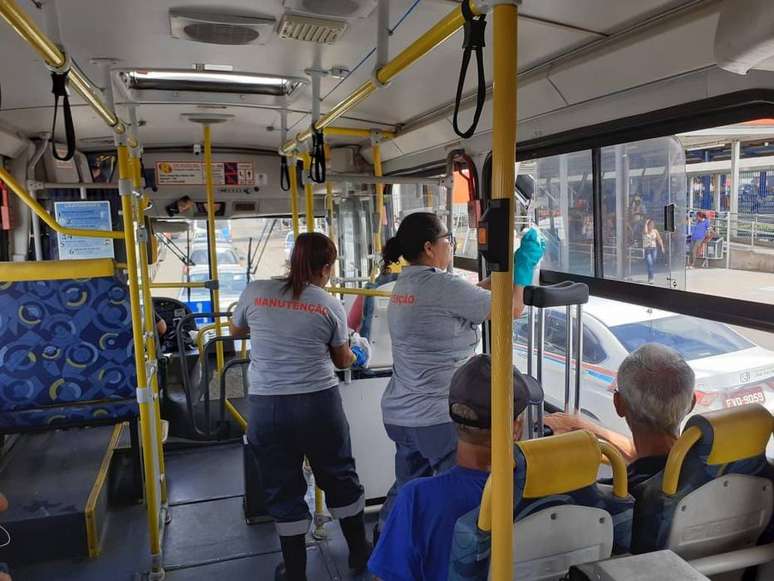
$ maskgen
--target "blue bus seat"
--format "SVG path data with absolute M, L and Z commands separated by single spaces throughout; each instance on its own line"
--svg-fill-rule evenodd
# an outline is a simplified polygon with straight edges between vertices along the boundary
M 515 465 L 514 476 L 514 580 L 547 580 L 559 579 L 566 574 L 570 566 L 607 558 L 613 553 L 625 553 L 629 549 L 634 500 L 626 491 L 625 476 L 619 475 L 617 496 L 611 486 L 596 482 L 603 455 L 599 444 L 590 432 L 577 432 L 520 442 L 514 448 Z M 481 518 L 491 506 L 489 481 L 480 507 L 458 519 L 454 533 L 448 581 L 486 581 L 489 577 L 491 535 Z M 621 469 L 624 473 L 623 460 L 619 456 Z
M 636 499 L 632 551 L 638 553 L 669 549 L 689 560 L 754 546 L 770 525 L 774 501 L 773 467 L 768 462 L 765 453 L 774 425 L 774 417 L 759 403 L 693 415 L 687 422 L 682 435 L 671 451 L 665 470 L 657 474 L 633 491 Z
M 34 263 L 5 263 L 0 268 L 0 303 L 0 433 L 14 433 L 95 424 L 110 424 L 139 416 L 135 393 L 136 381 L 129 296 L 127 286 L 114 275 L 113 261 L 108 260 L 84 260 L 80 261 L 50 261 Z M 87 278 L 73 278 L 77 273 Z

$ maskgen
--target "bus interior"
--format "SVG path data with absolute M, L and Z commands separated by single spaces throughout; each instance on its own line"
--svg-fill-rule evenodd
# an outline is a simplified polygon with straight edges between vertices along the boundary
M 539 381 L 543 394 L 531 403 L 524 441 L 515 447 L 505 430 L 492 431 L 492 476 L 476 520 L 460 522 L 481 550 L 450 564 L 458 579 L 774 579 L 773 482 L 724 470 L 755 457 L 774 463 L 774 15 L 768 0 L 282 0 L 206 2 L 202 0 L 0 0 L 0 490 L 9 505 L 0 515 L 0 556 L 14 581 L 272 579 L 281 557 L 278 537 L 263 503 L 260 471 L 246 441 L 250 340 L 229 337 L 228 320 L 250 282 L 284 275 L 297 237 L 302 232 L 325 232 L 339 252 L 328 291 L 346 306 L 349 326 L 370 340 L 373 355 L 368 369 L 337 371 L 370 529 L 395 477 L 393 443 L 383 430 L 380 400 L 394 368 L 387 315 L 393 282 L 378 285 L 382 248 L 406 216 L 421 209 L 439 215 L 455 239 L 453 273 L 474 283 L 491 274 L 494 309 L 475 350 L 490 355 L 501 380 L 492 382 L 493 418 L 507 418 L 511 364 Z M 664 475 L 665 531 L 647 552 L 614 556 L 619 524 L 638 510 L 626 489 L 626 469 L 619 453 L 603 442 L 543 435 L 544 413 L 574 412 L 628 438 L 630 429 L 612 405 L 618 367 L 627 355 L 648 342 L 670 346 L 694 369 L 696 403 Z M 590 517 L 547 509 L 525 518 L 514 498 L 513 465 L 542 454 L 528 478 L 547 496 L 570 495 L 586 475 L 612 479 L 612 504 Z M 372 578 L 350 574 L 344 540 L 309 469 L 307 501 L 315 518 L 307 539 L 308 579 L 315 581 Z M 500 297 L 510 294 L 513 250 L 528 228 L 538 228 L 547 246 L 523 316 L 514 320 Z M 696 484 L 680 471 L 686 454 L 707 445 L 706 465 L 723 467 Z M 659 241 L 652 252 L 645 241 L 654 228 Z M 715 439 L 694 427 L 705 419 Z

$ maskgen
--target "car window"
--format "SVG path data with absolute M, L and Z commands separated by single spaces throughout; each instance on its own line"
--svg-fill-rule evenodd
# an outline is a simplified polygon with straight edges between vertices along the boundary
M 630 353 L 646 343 L 658 343 L 672 348 L 679 352 L 684 359 L 692 360 L 735 352 L 755 346 L 722 323 L 678 315 L 610 327 L 611 331 Z
M 566 323 L 564 315 L 548 311 L 546 315 L 545 350 L 565 356 L 566 332 Z M 583 362 L 594 364 L 604 361 L 607 356 L 605 351 L 596 335 L 584 326 L 583 341 Z M 514 341 L 519 343 L 526 344 L 527 339 L 528 321 L 527 316 L 525 314 L 514 323 Z

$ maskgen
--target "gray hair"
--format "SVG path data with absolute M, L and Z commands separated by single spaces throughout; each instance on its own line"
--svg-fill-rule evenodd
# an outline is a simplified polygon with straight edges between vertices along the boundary
M 647 425 L 661 432 L 678 435 L 680 424 L 692 407 L 695 375 L 693 370 L 678 352 L 668 347 L 653 343 L 649 343 L 641 346 L 624 359 L 618 370 L 618 391 L 625 402 L 629 418 L 637 423 Z

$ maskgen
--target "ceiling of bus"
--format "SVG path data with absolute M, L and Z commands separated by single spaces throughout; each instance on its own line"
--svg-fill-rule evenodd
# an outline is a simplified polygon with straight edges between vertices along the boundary
M 238 71 L 302 76 L 313 60 L 314 44 L 272 37 L 266 45 L 219 46 L 176 39 L 170 36 L 168 10 L 180 4 L 164 0 L 57 0 L 63 43 L 72 56 L 98 85 L 102 81 L 100 69 L 89 60 L 96 56 L 119 59 L 118 67 L 189 68 L 198 63 L 232 66 Z M 577 48 L 608 37 L 657 15 L 685 5 L 713 3 L 691 0 L 524 0 L 521 10 L 518 66 L 526 71 Z M 461 31 L 382 90 L 376 93 L 341 121 L 340 125 L 390 127 L 409 121 L 448 104 L 455 93 L 461 53 Z M 49 130 L 52 116 L 49 74 L 37 56 L 4 22 L 0 22 L 0 85 L 2 89 L 0 121 L 28 135 Z M 598 59 L 593 64 L 559 70 L 549 84 L 538 86 L 521 96 L 520 111 L 540 112 L 590 97 L 606 74 L 616 79 L 610 91 L 636 83 L 642 68 L 630 65 L 643 59 L 641 53 Z M 335 45 L 322 48 L 322 68 L 341 65 L 354 70 L 347 80 L 322 79 L 322 113 L 370 77 L 374 58 L 363 59 L 375 45 L 376 13 L 366 19 L 351 21 L 349 30 Z M 279 143 L 279 132 L 266 129 L 280 125 L 277 110 L 230 106 L 221 111 L 235 116 L 231 122 L 214 130 L 215 143 L 220 145 L 275 148 Z M 138 116 L 146 123 L 140 132 L 145 145 L 185 145 L 200 141 L 200 129 L 181 120 L 180 114 L 198 110 L 195 103 L 142 104 Z M 390 39 L 390 56 L 396 54 L 450 11 L 456 2 L 445 0 L 391 0 L 391 24 L 404 17 Z M 81 149 L 91 149 L 108 144 L 109 131 L 91 110 L 74 97 L 74 116 Z M 281 0 L 225 0 L 217 5 L 279 18 L 284 11 Z M 289 124 L 295 132 L 308 126 L 311 97 L 308 85 L 289 104 Z M 684 61 L 706 61 L 707 55 L 660 54 L 658 44 L 650 49 L 659 67 L 658 76 L 674 74 Z M 43 27 L 43 15 L 32 0 L 16 0 Z M 487 79 L 491 79 L 491 27 L 490 22 L 486 55 Z M 212 1 L 188 0 L 185 6 L 213 7 Z M 691 42 L 681 44 L 688 53 L 694 50 Z M 465 88 L 474 88 L 472 73 Z M 118 112 L 127 118 L 119 102 Z

